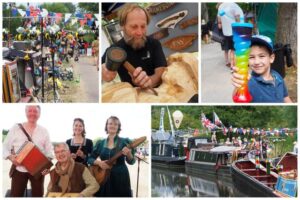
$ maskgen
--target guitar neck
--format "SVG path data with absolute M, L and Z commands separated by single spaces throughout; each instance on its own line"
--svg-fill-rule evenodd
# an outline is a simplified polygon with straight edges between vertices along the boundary
M 134 141 L 131 143 L 127 145 L 127 148 L 131 149 L 135 148 L 147 139 L 146 138 L 145 136 L 140 138 L 139 138 Z M 123 155 L 122 152 L 123 151 L 120 151 L 118 152 L 111 158 L 106 162 L 108 165 L 113 165 L 113 164 L 119 157 Z

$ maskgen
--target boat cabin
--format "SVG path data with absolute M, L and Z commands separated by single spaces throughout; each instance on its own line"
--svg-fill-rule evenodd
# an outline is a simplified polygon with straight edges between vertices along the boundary
M 173 144 L 167 143 L 155 143 L 157 144 L 152 144 L 152 155 L 155 156 L 163 156 L 174 157 L 178 157 L 179 155 L 179 148 L 174 146 Z

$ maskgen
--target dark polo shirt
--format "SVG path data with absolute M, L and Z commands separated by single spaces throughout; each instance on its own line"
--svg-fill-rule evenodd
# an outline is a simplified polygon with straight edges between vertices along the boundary
M 145 44 L 145 47 L 141 48 L 142 49 L 135 50 L 130 46 L 125 43 L 124 39 L 122 39 L 112 46 L 116 46 L 121 48 L 125 50 L 127 54 L 127 61 L 135 67 L 135 68 L 140 67 L 146 72 L 149 77 L 155 73 L 155 69 L 159 67 L 165 67 L 167 66 L 167 62 L 160 43 L 159 41 L 149 37 L 147 37 L 147 40 Z M 121 66 L 118 70 L 118 75 L 119 75 L 122 82 L 128 82 L 132 84 L 133 86 L 132 80 L 125 67 Z M 106 51 L 102 57 L 102 64 L 105 63 L 106 53 Z

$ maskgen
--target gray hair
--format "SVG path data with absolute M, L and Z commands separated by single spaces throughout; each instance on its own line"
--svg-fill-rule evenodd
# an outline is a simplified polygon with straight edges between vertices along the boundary
M 64 142 L 61 142 L 54 144 L 54 149 L 56 149 L 58 147 L 63 146 L 65 150 L 71 151 L 70 150 L 68 144 L 67 144 Z
M 26 105 L 25 110 L 26 113 L 30 106 L 31 107 L 35 107 L 39 110 L 39 114 L 41 111 L 41 107 L 38 105 Z

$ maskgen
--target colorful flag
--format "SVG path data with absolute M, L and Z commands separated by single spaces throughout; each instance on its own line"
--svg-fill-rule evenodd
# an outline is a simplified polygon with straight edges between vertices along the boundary
M 201 115 L 201 120 L 203 127 L 210 129 L 208 130 L 212 130 L 217 127 L 216 126 L 216 125 L 212 123 L 209 119 L 208 120 L 203 112 Z
M 75 18 L 74 17 L 71 21 L 71 26 L 75 24 L 76 22 L 77 24 L 77 19 Z
M 26 12 L 26 16 L 29 17 L 31 13 L 29 9 L 27 9 Z
M 56 13 L 55 18 L 56 25 L 57 24 L 59 24 L 62 18 L 62 13 Z
M 86 15 L 85 13 L 85 18 L 90 19 L 92 18 L 92 14 L 88 13 Z
M 90 28 L 93 24 L 93 20 L 91 19 L 92 20 L 87 20 L 87 24 Z
M 79 19 L 83 19 L 84 18 L 83 14 L 79 13 L 76 13 L 75 16 Z
M 213 112 L 214 120 L 214 124 L 218 126 L 222 126 L 223 128 L 223 123 L 222 122 L 219 118 L 215 112 Z
M 97 20 L 101 19 L 99 17 L 99 14 L 94 14 L 94 15 L 97 19 Z
M 81 27 L 85 25 L 87 21 L 86 20 L 85 18 L 84 20 L 80 20 L 80 23 Z
M 223 127 L 223 133 L 226 137 L 228 130 L 224 125 Z
M 17 8 L 13 7 L 11 11 L 12 12 L 12 16 L 17 16 L 18 11 Z
M 21 9 L 18 9 L 19 14 L 23 17 L 26 15 L 26 12 Z
M 72 14 L 70 13 L 65 13 L 65 22 L 64 20 L 65 24 L 70 18 Z
M 47 10 L 43 8 L 42 11 L 41 13 L 40 11 L 41 16 L 44 17 L 48 16 L 48 14 L 49 14 Z

